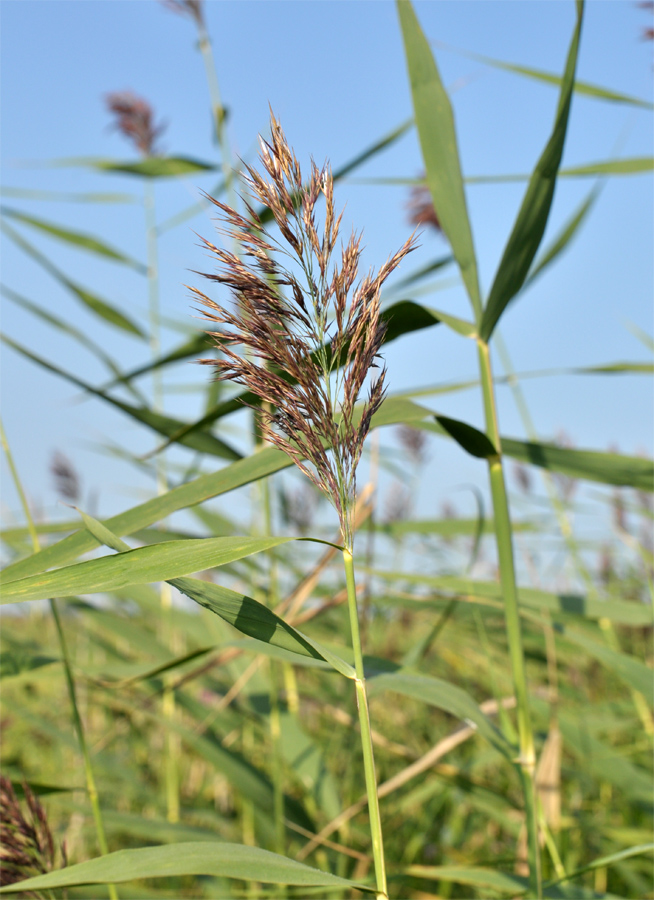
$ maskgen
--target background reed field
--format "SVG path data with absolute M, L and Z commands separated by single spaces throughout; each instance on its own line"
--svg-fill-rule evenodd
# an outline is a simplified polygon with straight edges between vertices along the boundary
M 652 609 L 654 488 L 652 417 L 652 4 L 612 3 L 211 3 L 171 0 L 162 3 L 3 3 L 4 171 L 2 192 L 3 412 L 0 894 L 55 898 L 654 898 Z

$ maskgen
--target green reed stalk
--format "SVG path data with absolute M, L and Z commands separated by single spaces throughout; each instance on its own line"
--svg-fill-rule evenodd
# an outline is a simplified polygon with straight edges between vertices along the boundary
M 542 895 L 542 884 L 537 801 L 535 783 L 536 760 L 527 685 L 520 621 L 513 549 L 513 542 L 498 423 L 493 377 L 488 343 L 478 338 L 478 357 L 482 387 L 487 434 L 498 454 L 488 459 L 490 483 L 493 504 L 495 529 L 506 629 L 517 708 L 519 747 L 518 765 L 521 777 L 524 798 L 528 845 L 530 890 L 540 899 Z
M 49 605 L 56 627 L 62 658 L 74 725 L 83 759 L 87 792 L 92 810 L 98 843 L 101 855 L 108 855 L 108 849 L 97 788 L 83 724 L 79 711 L 75 684 L 72 672 L 71 660 L 57 604 L 55 598 L 50 598 Z M 23 510 L 35 553 L 39 552 L 41 548 L 38 536 L 17 469 L 15 465 L 1 420 L 0 421 L 0 439 Z M 114 884 L 108 884 L 109 900 L 118 900 L 118 894 Z
M 147 267 L 151 356 L 154 361 L 160 353 L 161 345 L 158 251 L 154 185 L 147 179 L 144 188 L 144 200 L 147 248 Z M 178 822 L 180 817 L 179 786 L 179 763 L 180 749 L 179 736 L 170 728 L 166 730 L 165 777 L 167 820 L 172 823 Z M 172 588 L 164 581 L 160 587 L 160 601 L 162 613 L 162 627 L 167 645 L 173 643 L 171 615 L 172 607 Z M 152 372 L 153 395 L 153 410 L 162 412 L 164 404 L 162 372 L 156 367 Z M 172 723 L 175 717 L 175 696 L 171 686 L 165 683 L 162 699 L 162 712 L 166 723 Z M 161 452 L 156 459 L 157 494 L 161 496 L 167 492 L 168 486 L 165 457 Z
M 365 679 L 362 648 L 360 634 L 353 557 L 351 551 L 346 548 L 342 551 L 346 578 L 348 605 L 356 674 L 355 688 L 361 735 L 366 791 L 368 800 L 370 824 L 377 889 L 377 900 L 387 898 L 387 883 L 380 812 L 374 761 L 374 756 Z

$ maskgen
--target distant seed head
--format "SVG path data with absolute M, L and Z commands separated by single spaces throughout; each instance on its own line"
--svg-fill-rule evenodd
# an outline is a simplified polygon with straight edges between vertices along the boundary
M 141 153 L 146 156 L 151 156 L 156 154 L 155 144 L 157 139 L 165 129 L 165 125 L 161 124 L 155 127 L 153 110 L 148 102 L 129 91 L 109 93 L 106 97 L 107 108 L 116 116 L 115 127 L 136 146 Z

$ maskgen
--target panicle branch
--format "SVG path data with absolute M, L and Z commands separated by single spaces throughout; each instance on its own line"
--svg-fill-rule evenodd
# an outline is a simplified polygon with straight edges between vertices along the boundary
M 203 315 L 217 327 L 211 333 L 221 350 L 221 358 L 200 360 L 217 369 L 217 377 L 243 385 L 261 401 L 261 426 L 266 439 L 289 455 L 301 470 L 329 497 L 339 516 L 344 543 L 351 548 L 355 473 L 372 417 L 382 403 L 385 392 L 385 366 L 377 363 L 386 328 L 380 313 L 380 293 L 383 282 L 415 246 L 414 235 L 378 270 L 357 282 L 361 252 L 361 235 L 353 233 L 341 249 L 340 263 L 333 258 L 343 213 L 335 214 L 333 176 L 327 163 L 320 169 L 312 159 L 309 181 L 304 184 L 301 168 L 277 120 L 271 112 L 271 139 L 260 138 L 260 170 L 246 164 L 243 178 L 250 195 L 244 216 L 216 199 L 209 198 L 221 212 L 222 234 L 241 247 L 241 256 L 201 239 L 218 263 L 217 271 L 204 277 L 229 287 L 234 303 L 229 309 L 195 288 L 190 289 L 203 306 Z M 377 369 L 377 377 L 371 379 L 360 415 L 356 407 L 371 369 Z M 316 208 L 321 196 L 324 200 L 324 223 L 317 225 Z M 271 234 L 266 223 L 273 219 L 279 230 L 279 239 Z M 258 200 L 266 210 L 261 215 L 254 211 L 253 202 Z

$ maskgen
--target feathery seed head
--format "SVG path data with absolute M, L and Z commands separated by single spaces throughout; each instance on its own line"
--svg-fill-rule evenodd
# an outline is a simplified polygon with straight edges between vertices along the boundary
M 16 883 L 32 876 L 50 871 L 55 868 L 55 846 L 48 822 L 43 808 L 26 783 L 22 784 L 27 810 L 26 816 L 15 794 L 11 781 L 0 775 L 0 886 Z M 61 847 L 62 865 L 66 865 L 65 848 Z M 24 896 L 38 896 L 27 892 Z
M 162 124 L 155 127 L 153 120 L 154 116 L 152 108 L 148 102 L 129 91 L 109 93 L 105 99 L 109 110 L 117 116 L 116 128 L 126 137 L 132 141 L 140 152 L 147 156 L 156 155 L 155 142 L 166 127 Z
M 385 367 L 376 363 L 387 326 L 380 315 L 380 293 L 383 282 L 415 245 L 413 235 L 382 267 L 375 277 L 371 272 L 355 286 L 361 252 L 361 236 L 353 233 L 341 252 L 340 266 L 333 254 L 343 215 L 334 212 L 333 176 L 328 164 L 319 169 L 312 159 L 310 179 L 304 184 L 301 168 L 272 112 L 270 141 L 260 138 L 260 170 L 246 164 L 243 178 L 252 200 L 262 203 L 265 211 L 257 215 L 248 201 L 244 216 L 217 200 L 209 198 L 222 213 L 223 234 L 240 245 L 242 257 L 202 239 L 219 264 L 216 272 L 204 276 L 230 288 L 234 305 L 229 309 L 194 288 L 190 289 L 203 305 L 203 315 L 218 327 L 212 334 L 222 351 L 220 359 L 200 360 L 217 368 L 217 377 L 244 385 L 261 403 L 261 426 L 266 439 L 289 455 L 299 468 L 329 497 L 339 516 L 344 543 L 351 549 L 355 474 L 370 421 L 384 399 Z M 372 368 L 377 370 L 361 409 L 355 409 Z M 324 221 L 320 230 L 316 222 L 316 206 L 321 195 L 325 202 Z M 273 237 L 266 224 L 273 218 L 282 238 Z M 248 351 L 248 357 L 237 351 L 238 345 Z

